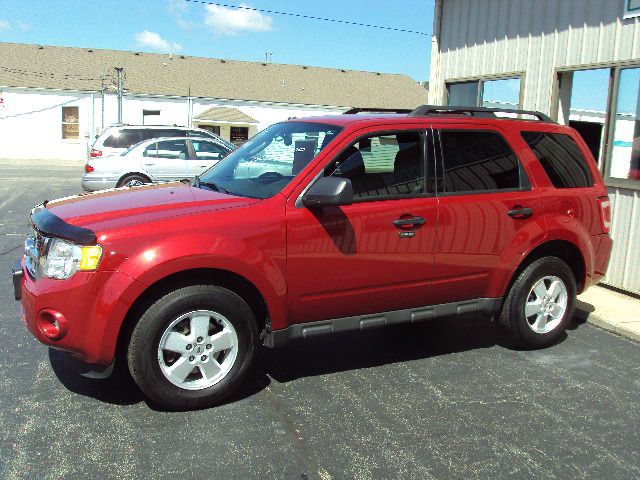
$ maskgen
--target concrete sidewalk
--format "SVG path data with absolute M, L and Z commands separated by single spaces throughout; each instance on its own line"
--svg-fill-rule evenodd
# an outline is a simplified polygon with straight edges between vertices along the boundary
M 630 339 L 640 342 L 640 299 L 610 289 L 602 286 L 596 286 L 590 288 L 584 293 L 578 297 L 576 315 L 585 319 L 587 322 Z

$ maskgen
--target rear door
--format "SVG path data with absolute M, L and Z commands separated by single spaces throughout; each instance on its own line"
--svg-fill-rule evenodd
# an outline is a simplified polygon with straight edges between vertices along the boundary
M 439 201 L 437 243 L 432 291 L 434 303 L 445 303 L 496 296 L 496 286 L 509 277 L 530 237 L 544 234 L 544 229 L 537 224 L 537 219 L 542 217 L 542 204 L 540 195 L 531 185 L 528 175 L 507 139 L 507 132 L 493 126 L 454 124 L 438 124 L 434 129 L 437 152 L 440 156 L 438 186 Z
M 425 181 L 427 132 L 423 130 L 402 130 L 378 131 L 371 129 L 366 132 L 354 134 L 329 163 L 322 174 L 326 176 L 338 176 L 350 179 L 354 190 L 354 201 L 352 205 L 314 210 L 305 208 L 290 197 L 287 208 L 287 262 L 290 318 L 293 324 L 418 307 L 431 304 L 430 285 L 434 258 L 437 200 Z
M 143 152 L 143 165 L 145 169 L 152 177 L 152 181 L 164 181 L 179 180 L 188 176 L 188 149 L 186 140 L 164 140 L 150 144 Z

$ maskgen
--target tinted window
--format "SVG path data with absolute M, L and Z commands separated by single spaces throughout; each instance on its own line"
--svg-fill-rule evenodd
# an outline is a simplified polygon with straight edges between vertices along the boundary
M 522 132 L 522 136 L 538 159 L 549 177 L 553 185 L 557 188 L 573 188 L 588 187 L 593 185 L 593 179 L 586 159 L 575 142 L 570 136 L 563 134 L 540 132 Z
M 393 134 L 377 135 L 361 139 L 343 152 L 329 170 L 330 175 L 342 177 L 350 179 L 354 192 L 354 198 L 404 196 L 424 193 L 424 166 L 422 148 L 422 137 L 420 133 L 414 132 Z
M 453 131 L 441 130 L 440 135 L 444 174 L 444 192 L 475 192 L 517 189 L 521 186 L 520 176 L 526 177 L 519 165 L 517 158 L 505 140 L 498 133 L 471 131 Z M 525 180 L 521 183 L 525 186 L 529 182 Z
M 104 147 L 115 148 L 128 148 L 134 144 L 138 143 L 142 140 L 141 135 L 139 130 L 121 130 L 113 134 L 106 139 L 103 143 Z

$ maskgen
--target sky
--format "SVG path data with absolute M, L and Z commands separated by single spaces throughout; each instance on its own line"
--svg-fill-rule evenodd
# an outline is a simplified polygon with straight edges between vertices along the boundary
M 272 52 L 272 62 L 404 74 L 419 81 L 428 80 L 431 36 L 314 20 L 182 0 L 0 0 L 0 41 L 9 42 L 168 53 L 251 61 L 264 61 L 266 52 Z M 257 8 L 430 33 L 433 21 L 433 0 L 220 0 L 222 4 Z

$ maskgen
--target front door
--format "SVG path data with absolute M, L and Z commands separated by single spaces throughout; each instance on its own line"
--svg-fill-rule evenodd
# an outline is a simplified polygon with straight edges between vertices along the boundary
M 188 150 L 186 140 L 181 139 L 179 140 L 165 140 L 154 143 L 148 146 L 143 153 L 143 164 L 144 168 L 152 177 L 152 181 L 166 181 L 179 180 L 188 177 Z
M 300 323 L 423 306 L 431 303 L 429 288 L 434 260 L 437 199 L 425 187 L 425 177 L 427 132 L 422 131 L 371 132 L 354 137 L 325 169 L 322 174 L 350 178 L 354 191 L 354 203 L 347 206 L 310 210 L 290 199 L 287 208 L 287 262 L 290 322 Z
M 188 163 L 188 173 L 189 177 L 199 175 L 209 168 L 213 166 L 226 156 L 228 152 L 224 148 L 212 141 L 200 139 L 195 139 L 188 141 L 192 144 L 192 149 Z

